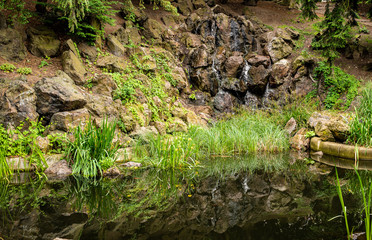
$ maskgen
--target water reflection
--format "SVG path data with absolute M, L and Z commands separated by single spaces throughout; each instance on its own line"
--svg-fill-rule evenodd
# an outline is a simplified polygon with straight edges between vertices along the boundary
M 108 239 L 284 239 L 334 239 L 343 234 L 342 218 L 331 223 L 327 223 L 328 219 L 339 214 L 340 210 L 336 189 L 330 180 L 334 178 L 331 167 L 327 175 L 321 175 L 309 170 L 305 163 L 292 161 L 290 154 L 264 155 L 230 159 L 224 158 L 209 159 L 202 168 L 175 171 L 152 169 L 127 170 L 124 175 L 116 179 L 92 179 L 71 177 L 65 181 L 49 181 L 43 177 L 28 176 L 22 178 L 23 184 L 1 183 L 0 193 L 1 220 L 0 231 L 4 239 L 53 239 L 57 237 L 72 239 Z

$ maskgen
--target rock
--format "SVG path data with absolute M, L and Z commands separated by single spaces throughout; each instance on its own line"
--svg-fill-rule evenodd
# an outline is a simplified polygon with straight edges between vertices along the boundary
M 270 86 L 276 87 L 284 83 L 285 79 L 289 72 L 290 64 L 289 66 L 289 61 L 285 59 L 283 59 L 273 64 L 271 74 L 270 82 Z
M 129 17 L 133 18 L 134 15 L 134 22 L 140 24 L 138 25 L 142 25 L 148 18 L 147 14 L 146 13 L 143 9 L 136 7 L 133 6 L 131 2 L 127 4 L 131 4 L 129 6 L 123 7 L 121 9 L 121 14 L 124 19 L 128 19 L 126 18 Z
M 116 31 L 113 34 L 119 42 L 123 45 L 128 45 L 131 43 L 135 45 L 139 45 L 141 42 L 141 36 L 138 31 L 138 28 L 133 26 L 131 25 L 133 24 L 127 24 L 127 27 L 125 28 L 120 28 Z
M 284 128 L 284 130 L 289 134 L 287 135 L 292 136 L 292 134 L 296 131 L 297 125 L 297 124 L 296 120 L 292 117 L 286 124 Z
M 258 67 L 251 67 L 249 70 L 249 74 L 251 77 L 248 82 L 248 88 L 251 92 L 259 94 L 263 94 L 264 93 L 266 89 L 266 85 L 268 84 L 270 75 L 270 70 L 266 69 L 265 69 L 263 65 L 259 65 Z
M 298 39 L 300 36 L 299 32 L 298 32 L 295 30 L 289 27 L 286 27 L 285 30 L 290 36 L 292 39 Z
M 89 45 L 85 43 L 82 43 L 78 45 L 78 48 L 82 57 L 86 58 L 93 62 L 96 61 L 98 55 L 97 48 Z
M 79 58 L 80 54 L 78 51 L 76 46 L 74 42 L 70 39 L 68 39 L 63 45 L 63 51 L 71 51 L 73 52 L 75 56 Z
M 59 112 L 54 114 L 51 119 L 51 130 L 58 130 L 67 132 L 80 125 L 84 125 L 89 119 L 89 114 L 88 110 L 84 108 L 85 109 L 80 109 L 72 111 L 66 112 Z
M 221 90 L 220 90 L 215 97 L 213 103 L 214 108 L 219 111 L 222 112 L 228 112 L 232 111 L 234 105 L 233 103 L 234 101 L 233 96 L 232 96 L 228 93 Z
M 205 8 L 207 7 L 207 5 L 205 1 L 203 0 L 194 0 L 192 1 L 194 8 L 194 9 Z
M 176 117 L 177 118 L 173 118 L 169 121 L 168 119 L 169 124 L 168 126 L 167 133 L 182 132 L 187 132 L 188 129 L 186 124 L 181 119 Z
M 248 89 L 248 84 L 243 79 L 233 78 L 224 78 L 221 83 L 221 88 L 224 90 L 237 92 L 241 93 L 245 93 Z
M 27 33 L 29 40 L 29 51 L 34 55 L 40 57 L 52 57 L 56 56 L 59 50 L 61 42 L 60 41 L 57 37 L 56 33 L 51 29 L 46 26 L 42 25 L 39 25 L 35 27 L 36 28 L 32 27 L 28 28 Z
M 8 28 L 7 27 L 7 25 L 6 20 L 7 20 L 6 16 L 2 13 L 0 13 L 0 30 Z
M 177 7 L 178 12 L 185 16 L 187 16 L 191 13 L 193 9 L 193 5 L 191 1 L 192 0 L 186 0 L 182 1 L 178 1 L 178 3 L 174 5 Z
M 126 51 L 123 45 L 114 35 L 110 34 L 107 38 L 107 46 L 110 52 L 115 55 L 115 56 L 120 57 L 124 56 Z
M 248 63 L 253 66 L 258 67 L 260 65 L 264 65 L 265 68 L 268 68 L 270 66 L 271 62 L 270 57 L 266 56 L 259 55 L 255 55 L 255 56 L 248 59 Z
M 305 136 L 307 132 L 307 129 L 305 128 L 301 128 L 295 135 L 295 136 L 290 139 L 290 143 L 292 148 L 301 151 L 305 151 L 309 148 L 310 140 L 307 138 Z
M 112 77 L 106 74 L 100 74 L 92 79 L 92 85 L 93 83 L 92 92 L 94 93 L 103 95 L 112 97 L 112 92 L 117 89 L 117 85 L 115 81 L 112 78 Z
M 52 179 L 59 178 L 64 178 L 72 174 L 72 171 L 68 164 L 66 160 L 62 160 L 55 163 L 53 164 L 46 169 L 44 173 L 49 177 L 47 178 L 54 178 Z
M 181 119 L 185 118 L 187 111 L 187 110 L 182 107 L 174 107 L 171 111 L 171 112 L 174 117 L 181 118 Z
M 103 68 L 109 72 L 122 72 L 126 68 L 126 64 L 124 59 L 122 58 L 116 57 L 118 56 L 108 55 L 110 56 L 106 56 L 98 58 L 97 62 L 97 66 L 101 68 Z
M 182 38 L 181 40 L 185 45 L 188 48 L 198 48 L 202 45 L 201 40 L 199 35 L 193 34 L 189 32 L 186 32 L 182 34 Z
M 349 122 L 347 117 L 342 115 L 339 115 L 339 116 L 331 118 L 327 124 L 328 128 L 332 133 L 332 134 L 336 140 L 343 142 L 347 140 L 347 138 L 350 133 L 350 129 Z
M 209 69 L 199 68 L 195 69 L 194 68 L 190 74 L 191 83 L 197 87 L 199 89 L 206 92 L 211 92 L 212 94 L 216 92 L 218 88 L 218 80 L 215 76 L 214 72 Z
M 257 6 L 257 4 L 258 0 L 244 0 L 244 3 L 242 4 L 249 6 Z
M 207 51 L 206 50 L 202 48 L 199 48 L 191 52 L 191 57 L 190 55 L 191 63 L 192 67 L 196 68 L 205 67 L 209 66 L 208 55 Z
M 120 175 L 120 171 L 117 167 L 113 166 L 115 167 L 112 167 L 103 172 L 103 176 L 106 177 L 113 177 L 118 176 Z
M 154 135 L 158 134 L 158 133 L 157 129 L 153 126 L 149 126 L 147 127 L 141 127 L 132 132 L 129 136 L 132 138 L 137 139 L 146 139 L 146 137 L 150 134 L 154 134 Z
M 244 105 L 245 105 L 253 109 L 256 109 L 260 107 L 261 105 L 259 100 L 257 96 L 248 91 L 247 91 L 244 97 Z
M 161 40 L 162 38 L 162 34 L 165 30 L 165 28 L 161 23 L 154 19 L 149 19 L 145 22 L 144 26 L 143 35 L 148 39 L 154 39 Z
M 326 121 L 318 121 L 315 127 L 315 133 L 321 140 L 326 141 L 335 141 L 335 139 L 332 133 L 329 129 Z
M 26 81 L 18 80 L 14 80 L 12 81 L 7 81 L 3 84 L 0 83 L 0 124 L 7 126 L 11 126 L 16 127 L 22 122 L 24 122 L 24 129 L 28 128 L 29 124 L 29 121 L 37 121 L 39 116 L 36 110 L 36 102 L 37 98 L 34 89 L 28 85 Z
M 37 96 L 36 107 L 37 105 L 37 111 L 40 115 L 44 117 L 46 121 L 49 121 L 53 114 L 63 111 L 69 111 L 79 109 L 84 107 L 87 102 L 82 92 L 66 74 L 62 72 L 59 72 L 56 77 L 48 78 L 44 78 L 40 81 L 36 83 L 34 88 Z
M 226 60 L 225 65 L 226 75 L 229 77 L 236 77 L 237 75 L 238 70 L 241 68 L 244 61 L 243 57 L 239 54 L 240 55 L 234 55 L 230 57 Z
M 141 167 L 142 165 L 142 164 L 137 162 L 133 162 L 129 161 L 131 162 L 127 162 L 121 165 L 122 166 L 129 168 L 134 168 Z
M 50 142 L 48 138 L 49 137 L 44 137 L 38 136 L 36 139 L 36 143 L 40 150 L 44 153 L 45 153 L 49 150 L 50 146 Z
M 25 59 L 27 52 L 25 45 L 24 46 L 22 35 L 17 31 L 13 29 L 7 28 L 3 29 L 0 29 L 0 47 L 1 57 L 9 61 L 19 61 Z
M 107 116 L 111 117 L 115 117 L 119 116 L 118 107 L 122 105 L 119 101 L 119 103 L 114 102 L 112 98 L 109 96 L 102 95 L 98 94 L 89 94 L 85 97 L 87 102 L 86 107 L 89 111 L 92 114 L 101 118 L 105 118 Z
M 133 158 L 133 149 L 132 147 L 128 147 L 126 148 L 122 148 L 118 149 L 118 151 L 116 153 L 116 162 L 118 163 L 122 162 L 127 161 Z
M 290 55 L 292 51 L 292 47 L 281 38 L 277 37 L 273 37 L 269 42 L 267 47 L 267 51 L 271 58 L 274 63 Z
M 165 135 L 166 133 L 166 124 L 163 122 L 159 121 L 155 121 L 154 124 L 155 127 L 160 135 Z
M 87 75 L 87 73 L 83 64 L 79 58 L 71 51 L 65 51 L 62 55 L 62 64 L 64 72 L 67 74 L 74 80 L 75 84 L 79 85 L 83 85 L 87 83 L 87 80 L 85 79 Z
M 314 112 L 308 120 L 308 126 L 311 128 L 315 128 L 315 126 L 316 126 L 318 122 L 323 121 L 328 122 L 331 118 L 330 116 L 323 113 L 315 112 Z
M 188 125 L 197 125 L 201 126 L 204 125 L 204 124 L 201 118 L 196 115 L 195 112 L 191 111 L 189 111 L 186 113 L 185 120 Z

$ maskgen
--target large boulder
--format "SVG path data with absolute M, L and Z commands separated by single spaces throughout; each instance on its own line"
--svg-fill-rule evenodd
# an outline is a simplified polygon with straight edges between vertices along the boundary
M 273 37 L 269 42 L 267 47 L 267 51 L 269 55 L 274 63 L 290 55 L 292 51 L 292 48 L 283 38 L 279 37 Z
M 25 45 L 24 46 L 22 35 L 17 31 L 13 29 L 7 28 L 3 28 L 5 29 L 0 29 L 0 47 L 1 57 L 5 58 L 6 60 L 13 61 L 19 61 L 25 59 L 27 53 Z
M 87 83 L 87 78 L 86 80 L 87 72 L 83 64 L 79 58 L 72 52 L 74 51 L 68 50 L 70 51 L 65 51 L 62 55 L 62 64 L 64 72 L 66 72 L 74 81 L 77 85 L 83 85 Z
M 36 107 L 37 105 L 37 111 L 40 115 L 44 117 L 46 121 L 49 121 L 53 114 L 58 112 L 69 111 L 79 109 L 84 107 L 87 102 L 81 89 L 75 85 L 72 79 L 68 75 L 63 72 L 59 72 L 56 77 L 48 78 L 44 78 L 35 84 L 34 88 L 37 96 Z
M 116 56 L 121 57 L 125 55 L 125 49 L 123 45 L 114 35 L 110 34 L 107 38 L 107 46 L 110 52 Z
M 87 121 L 89 118 L 89 113 L 87 109 L 83 108 L 84 109 L 78 109 L 73 111 L 65 112 L 59 112 L 54 114 L 51 119 L 51 130 L 58 130 L 67 132 L 72 129 Z
M 25 122 L 24 128 L 29 127 L 29 121 L 37 121 L 39 115 L 36 110 L 36 95 L 34 89 L 27 84 L 27 81 L 19 80 L 15 80 L 11 81 L 7 81 L 4 83 L 0 83 L 0 124 L 15 126 L 18 126 L 21 122 Z
M 205 67 L 209 66 L 209 60 L 208 62 L 209 56 L 208 58 L 208 53 L 205 49 L 201 48 L 198 48 L 191 52 L 190 58 L 191 62 L 191 66 L 195 68 Z
M 242 58 L 241 54 L 234 54 L 234 55 L 230 57 L 226 60 L 225 65 L 226 75 L 229 77 L 236 77 L 239 69 L 241 68 L 244 61 L 243 56 Z
M 248 59 L 248 63 L 253 66 L 258 67 L 260 65 L 264 65 L 265 68 L 268 68 L 270 66 L 271 62 L 270 57 L 266 56 L 258 55 L 254 55 Z
M 349 122 L 347 117 L 342 115 L 341 115 L 331 118 L 327 125 L 328 127 L 335 139 L 342 142 L 346 141 L 347 138 L 350 133 L 350 129 Z
M 233 96 L 227 92 L 220 90 L 215 97 L 213 103 L 214 108 L 219 111 L 222 112 L 229 112 L 233 110 L 235 100 Z
M 264 93 L 267 85 L 269 81 L 270 74 L 270 70 L 266 69 L 263 65 L 259 65 L 258 67 L 251 67 L 249 70 L 249 74 L 251 77 L 250 79 L 249 77 L 248 86 L 249 90 L 253 92 L 253 93 L 262 94 Z
M 154 39 L 161 40 L 162 36 L 162 34 L 165 30 L 165 28 L 161 23 L 154 19 L 149 19 L 145 22 L 144 26 L 143 35 L 148 39 Z
M 110 75 L 102 74 L 93 78 L 91 83 L 93 84 L 92 91 L 93 93 L 100 94 L 108 96 L 112 96 L 112 92 L 117 89 L 117 85 Z
M 110 55 L 108 56 L 100 57 L 97 61 L 97 66 L 106 70 L 110 72 L 123 72 L 126 67 L 126 63 L 124 59 L 116 56 Z
M 39 57 L 44 57 L 46 56 L 51 57 L 56 56 L 59 50 L 60 46 L 61 43 L 56 34 L 53 30 L 43 25 L 37 25 L 39 26 L 28 28 L 27 33 L 29 40 L 29 49 L 32 54 Z
M 306 151 L 308 148 L 309 150 L 310 139 L 305 136 L 307 132 L 307 129 L 305 128 L 301 128 L 295 135 L 295 136 L 290 139 L 290 143 L 292 148 L 301 151 Z
M 289 72 L 290 66 L 289 61 L 285 59 L 283 59 L 273 64 L 271 74 L 270 82 L 270 86 L 276 87 L 284 83 L 285 79 L 287 76 Z
M 124 45 L 126 45 L 130 44 L 130 42 L 135 45 L 137 45 L 141 43 L 141 36 L 138 31 L 138 28 L 135 27 L 130 24 L 127 24 L 127 27 L 125 28 L 122 27 L 113 33 L 117 40 Z

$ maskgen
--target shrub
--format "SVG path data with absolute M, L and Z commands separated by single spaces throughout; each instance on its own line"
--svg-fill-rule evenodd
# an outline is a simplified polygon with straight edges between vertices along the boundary
M 348 142 L 350 143 L 368 146 L 372 146 L 372 85 L 370 84 L 362 91 L 362 97 L 360 105 L 358 109 L 355 109 L 355 115 L 353 119 L 350 123 L 350 134 L 348 138 Z
M 86 177 L 93 177 L 101 174 L 103 170 L 107 169 L 113 165 L 118 147 L 117 145 L 113 145 L 113 141 L 115 134 L 116 122 L 109 124 L 107 119 L 103 120 L 101 127 L 96 127 L 90 119 L 83 128 L 79 126 L 73 131 L 74 141 L 69 141 L 66 152 L 66 157 L 72 166 L 73 174 L 80 174 Z
M 19 73 L 23 75 L 27 75 L 32 74 L 32 69 L 27 67 L 22 67 L 24 68 L 19 68 L 17 69 L 17 73 Z
M 13 72 L 16 68 L 13 64 L 5 63 L 0 66 L 0 70 L 4 71 L 5 72 L 9 73 Z

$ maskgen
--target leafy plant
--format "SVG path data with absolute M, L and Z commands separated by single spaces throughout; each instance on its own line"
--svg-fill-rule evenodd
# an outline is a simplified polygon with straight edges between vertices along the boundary
M 7 63 L 5 63 L 0 66 L 0 70 L 5 71 L 3 72 L 9 73 L 14 72 L 12 71 L 16 70 L 16 68 L 13 64 Z
M 17 71 L 17 73 L 19 73 L 23 75 L 27 75 L 32 74 L 32 69 L 27 67 L 21 67 L 23 68 L 18 68 Z
M 7 12 L 8 16 L 8 21 L 12 24 L 16 23 L 14 22 L 20 22 L 18 23 L 24 24 L 28 23 L 28 19 L 32 16 L 31 12 L 25 8 L 26 1 L 22 0 L 8 0 L 4 1 L 0 1 L 0 11 L 2 11 Z
M 93 177 L 101 174 L 102 171 L 112 166 L 114 162 L 116 152 L 118 147 L 112 143 L 115 135 L 116 122 L 109 123 L 107 119 L 104 120 L 99 128 L 95 126 L 90 118 L 84 127 L 79 126 L 75 128 L 73 133 L 74 141 L 68 141 L 66 153 L 67 160 L 71 163 L 73 174 L 80 174 L 85 177 Z
M 316 136 L 316 135 L 314 131 L 310 131 L 306 132 L 305 136 L 306 138 L 310 138 Z
M 50 61 L 50 57 L 46 56 L 41 60 L 41 61 L 38 67 L 41 68 L 46 67 L 44 66 L 48 66 L 53 63 Z
M 338 67 L 332 66 L 324 62 L 319 62 L 318 67 L 315 68 L 315 77 L 319 82 L 323 82 L 325 87 L 327 91 L 327 95 L 324 101 L 325 107 L 329 109 L 332 108 L 339 108 L 344 109 L 348 108 L 353 100 L 357 94 L 359 85 L 359 81 L 353 76 L 348 74 L 342 70 Z M 340 98 L 344 95 L 346 97 L 346 101 Z

